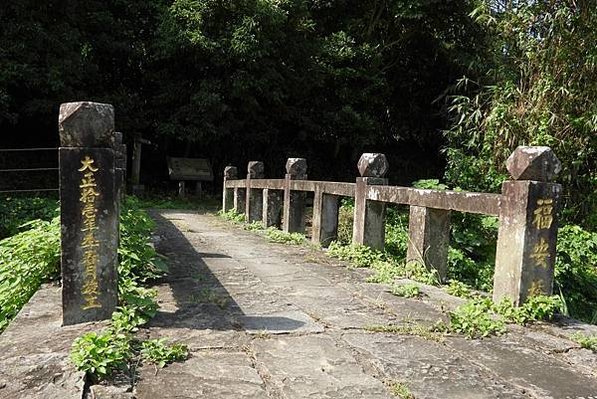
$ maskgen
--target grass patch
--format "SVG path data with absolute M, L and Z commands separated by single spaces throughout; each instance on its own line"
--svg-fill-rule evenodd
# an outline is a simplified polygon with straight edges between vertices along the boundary
M 364 329 L 371 332 L 404 335 L 417 336 L 430 341 L 441 342 L 443 341 L 443 336 L 434 328 L 430 328 L 419 324 L 411 323 L 395 325 L 375 325 L 365 326 Z
M 401 382 L 393 382 L 389 384 L 390 393 L 394 396 L 395 396 L 400 399 L 416 399 L 414 395 L 411 392 L 409 388 L 405 383 Z
M 224 212 L 221 210 L 217 212 L 217 215 L 223 219 L 232 222 L 236 224 L 240 223 L 244 223 L 246 221 L 246 217 L 244 213 L 238 213 L 236 209 L 234 208 L 233 208 L 228 211 Z
M 391 293 L 396 296 L 408 298 L 418 298 L 422 296 L 422 293 L 419 286 L 414 283 L 406 283 L 408 284 L 396 285 L 391 286 Z
M 272 227 L 265 230 L 265 236 L 267 240 L 271 242 L 292 245 L 298 245 L 305 244 L 307 241 L 305 235 L 300 233 L 287 233 Z
M 571 336 L 572 340 L 577 343 L 583 348 L 591 350 L 594 352 L 597 352 L 597 335 L 588 335 L 578 332 Z

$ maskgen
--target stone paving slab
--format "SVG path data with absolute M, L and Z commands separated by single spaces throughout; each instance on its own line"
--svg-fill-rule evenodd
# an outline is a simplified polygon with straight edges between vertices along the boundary
M 142 382 L 137 386 L 136 396 L 140 398 L 185 399 L 207 398 L 230 399 L 262 399 L 267 396 L 263 381 L 245 353 L 241 352 L 209 351 L 192 352 L 192 356 L 183 363 L 172 364 L 168 367 L 157 371 L 151 367 L 143 367 L 140 375 Z
M 391 398 L 386 387 L 382 382 L 365 372 L 361 366 L 353 357 L 349 350 L 337 346 L 335 341 L 331 336 L 312 336 L 289 337 L 259 340 L 254 341 L 252 347 L 255 354 L 256 361 L 260 363 L 270 377 L 269 381 L 283 397 L 292 398 L 335 399 L 350 399 L 357 398 L 384 399 Z
M 349 332 L 342 336 L 343 340 L 362 354 L 364 361 L 368 361 L 381 373 L 391 380 L 406 382 L 417 399 L 428 399 L 439 398 L 452 399 L 469 398 L 473 399 L 520 398 L 528 398 L 524 391 L 498 377 L 473 364 L 459 353 L 450 349 L 443 344 L 414 336 L 403 336 L 392 334 Z
M 84 383 L 84 373 L 76 371 L 68 358 L 72 342 L 79 336 L 89 331 L 101 329 L 104 323 L 86 323 L 72 326 L 62 327 L 61 296 L 61 289 L 54 285 L 44 285 L 21 310 L 18 316 L 0 336 L 0 399 L 81 399 Z

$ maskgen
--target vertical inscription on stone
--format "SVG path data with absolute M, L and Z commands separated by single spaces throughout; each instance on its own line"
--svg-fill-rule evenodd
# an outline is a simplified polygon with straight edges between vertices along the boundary
M 83 237 L 82 241 L 84 273 L 83 296 L 85 300 L 83 307 L 84 310 L 94 308 L 101 308 L 101 304 L 98 301 L 98 281 L 97 277 L 98 249 L 100 244 L 96 237 L 97 224 L 96 221 L 97 216 L 96 199 L 100 194 L 97 190 L 97 185 L 94 174 L 100 169 L 94 166 L 95 161 L 90 156 L 86 156 L 81 162 L 82 166 L 77 170 L 83 174 L 80 186 L 80 200 L 82 207 L 81 215 L 82 219 L 82 229 Z

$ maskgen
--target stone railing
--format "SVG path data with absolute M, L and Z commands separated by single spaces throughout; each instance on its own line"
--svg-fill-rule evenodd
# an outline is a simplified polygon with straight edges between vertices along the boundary
M 248 222 L 261 221 L 267 227 L 273 226 L 280 227 L 286 232 L 305 232 L 306 192 L 313 192 L 312 240 L 326 247 L 337 236 L 339 197 L 351 197 L 355 199 L 353 234 L 353 243 L 383 249 L 385 239 L 385 215 L 386 203 L 410 205 L 407 262 L 419 262 L 436 271 L 441 279 L 446 278 L 450 227 L 450 212 L 454 211 L 498 216 L 499 225 L 493 297 L 496 301 L 506 296 L 519 305 L 530 295 L 552 293 L 557 231 L 557 210 L 562 186 L 551 182 L 560 170 L 560 163 L 549 147 L 518 147 L 507 160 L 507 168 L 513 180 L 504 181 L 501 194 L 497 194 L 421 189 L 386 185 L 388 165 L 385 155 L 368 153 L 361 156 L 358 165 L 360 174 L 355 183 L 348 183 L 307 180 L 307 161 L 302 158 L 289 158 L 286 164 L 285 179 L 265 179 L 263 162 L 249 161 L 247 179 L 239 179 L 237 167 L 227 166 L 224 172 L 223 211 L 234 209 L 245 213 Z

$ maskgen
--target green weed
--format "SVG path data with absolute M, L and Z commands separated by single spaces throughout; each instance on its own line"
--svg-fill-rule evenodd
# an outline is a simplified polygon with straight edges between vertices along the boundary
M 396 325 L 375 325 L 365 326 L 364 329 L 371 332 L 393 334 L 404 335 L 417 336 L 430 341 L 440 342 L 444 341 L 442 335 L 437 333 L 434 329 L 419 324 L 407 323 L 406 324 Z
M 396 285 L 392 286 L 391 291 L 392 294 L 398 296 L 408 298 L 419 298 L 422 294 L 420 288 L 417 284 L 411 283 L 400 285 Z
M 234 208 L 227 211 L 225 212 L 221 210 L 217 212 L 217 215 L 225 220 L 235 223 L 243 223 L 246 221 L 246 217 L 244 213 L 238 213 L 236 209 Z
M 252 221 L 254 222 L 244 224 L 243 227 L 243 229 L 250 231 L 255 231 L 264 230 L 265 228 L 263 222 L 259 221 Z
M 185 360 L 188 356 L 188 349 L 185 345 L 179 344 L 168 345 L 166 339 L 155 339 L 151 340 L 148 340 L 141 343 L 141 349 L 140 353 L 143 360 L 153 363 L 159 368 L 163 368 L 167 364 L 172 362 Z
M 415 399 L 415 397 L 411 392 L 407 385 L 401 382 L 394 382 L 390 384 L 390 390 L 391 394 L 399 398 L 400 399 Z
M 597 353 L 597 335 L 586 335 L 580 332 L 578 332 L 571 336 L 572 340 L 577 343 L 583 348 L 591 350 Z
M 464 283 L 456 280 L 450 280 L 449 285 L 445 289 L 448 294 L 462 298 L 467 298 L 469 299 L 475 297 L 475 294 L 472 292 L 470 287 Z
M 306 243 L 306 238 L 304 234 L 296 233 L 287 233 L 272 227 L 265 230 L 265 236 L 267 240 L 271 242 L 278 243 L 293 245 L 300 245 Z
M 530 322 L 551 319 L 560 308 L 561 304 L 558 297 L 552 296 L 537 295 L 529 298 L 521 307 L 515 307 L 510 300 L 504 299 L 496 304 L 489 298 L 477 297 L 470 300 L 449 313 L 450 320 L 449 331 L 463 334 L 470 338 L 480 338 L 492 335 L 499 335 L 507 331 L 506 323 L 511 323 L 524 325 Z

